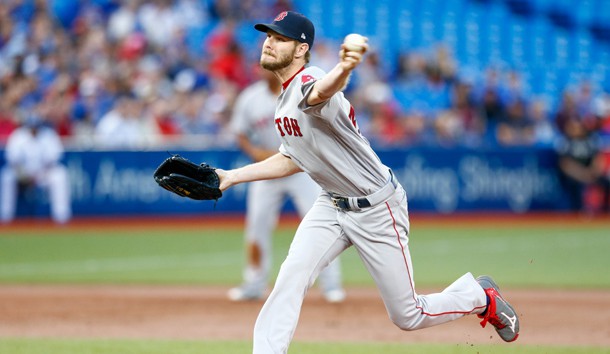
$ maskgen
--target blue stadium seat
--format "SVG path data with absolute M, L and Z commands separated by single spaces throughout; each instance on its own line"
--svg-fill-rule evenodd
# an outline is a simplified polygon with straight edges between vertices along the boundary
M 211 31 L 215 28 L 218 23 L 217 21 L 211 21 L 210 23 L 204 26 L 188 28 L 186 34 L 186 43 L 188 48 L 192 55 L 196 56 L 200 56 L 203 54 L 204 46 L 204 41 Z
M 606 24 L 610 23 L 610 1 L 606 0 L 590 0 L 594 2 L 593 3 L 594 12 L 592 17 L 592 21 L 596 21 L 600 23 L 606 23 Z
M 589 66 L 592 62 L 592 55 L 596 47 L 593 42 L 593 39 L 591 35 L 588 31 L 581 29 L 577 29 L 572 35 L 571 41 L 573 45 L 572 48 L 574 55 L 573 61 L 574 65 L 583 66 Z
M 414 11 L 411 1 L 398 2 L 399 3 L 395 11 L 395 15 L 392 19 L 396 21 L 393 28 L 397 37 L 397 44 L 398 50 L 403 51 L 407 50 L 413 47 L 414 29 L 415 16 L 413 15 Z
M 610 1 L 610 0 L 393 0 L 381 2 L 369 0 L 294 0 L 295 7 L 317 21 L 319 34 L 336 40 L 350 32 L 362 32 L 378 43 L 387 43 L 381 53 L 395 58 L 401 52 L 430 48 L 440 41 L 448 45 L 460 64 L 483 68 L 489 65 L 498 64 L 521 68 L 534 91 L 547 94 L 559 89 L 585 67 L 609 65 L 610 61 L 610 42 L 603 42 L 606 29 L 610 39 Z M 597 26 L 591 31 L 592 23 Z
M 526 53 L 526 49 L 531 49 L 526 44 L 529 35 L 528 30 L 528 25 L 529 21 L 519 17 L 513 19 L 510 24 L 507 25 L 507 36 L 506 40 L 508 43 L 507 47 L 509 50 L 508 56 L 510 56 L 510 62 L 514 64 L 524 64 L 528 62 L 529 57 L 527 56 L 532 54 L 530 53 Z
M 385 47 L 397 47 L 396 42 L 393 35 L 395 23 L 388 20 L 394 17 L 393 16 L 396 10 L 396 6 L 393 6 L 393 2 L 380 2 L 369 15 L 371 24 L 369 27 L 373 29 L 373 34 L 379 43 L 386 43 L 391 45 Z
M 458 41 L 458 20 L 459 14 L 453 11 L 449 11 L 444 14 L 442 23 L 439 27 L 440 35 L 439 39 L 443 41 L 448 46 L 452 48 L 456 48 Z
M 468 8 L 465 14 L 464 25 L 464 42 L 459 44 L 465 48 L 465 53 L 468 60 L 480 60 L 480 58 L 487 58 L 488 55 L 481 53 L 489 48 L 483 46 L 487 45 L 487 33 L 489 24 L 491 20 L 487 15 L 490 7 L 486 5 L 472 4 Z
M 515 14 L 521 16 L 529 17 L 534 15 L 536 9 L 533 4 L 530 0 L 505 0 L 509 9 Z
M 570 32 L 564 28 L 560 28 L 555 30 L 555 34 L 552 38 L 552 49 L 556 54 L 556 63 L 563 65 L 571 65 L 571 61 L 573 53 L 571 49 L 570 36 Z
M 594 52 L 594 57 L 593 59 L 594 65 L 604 69 L 610 69 L 610 43 L 598 43 L 598 44 Z
M 551 23 L 547 18 L 536 19 L 534 25 L 536 29 L 535 40 L 537 55 L 536 57 L 537 63 L 542 64 L 555 63 L 557 57 L 554 46 L 556 28 Z
M 536 16 L 540 16 L 542 14 L 546 13 L 551 5 L 556 1 L 554 0 L 529 0 L 532 5 L 533 11 Z
M 574 13 L 576 24 L 580 26 L 580 27 L 584 27 L 589 26 L 592 22 L 595 16 L 597 10 L 596 6 L 596 0 L 581 0 L 577 2 L 570 8 Z
M 557 4 L 552 4 L 548 11 L 548 17 L 556 26 L 568 29 L 573 29 L 576 25 L 576 19 L 572 9 L 563 7 Z
M 533 94 L 540 94 L 544 92 L 544 86 L 545 74 L 540 66 L 534 65 L 529 67 L 526 75 L 524 75 L 524 79 L 527 79 Z

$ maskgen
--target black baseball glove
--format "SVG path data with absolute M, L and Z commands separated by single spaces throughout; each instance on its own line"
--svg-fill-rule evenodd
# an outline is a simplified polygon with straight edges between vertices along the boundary
M 222 195 L 222 191 L 219 189 L 220 181 L 219 177 L 214 168 L 204 163 L 198 165 L 176 154 L 163 161 L 156 170 L 154 174 L 155 181 L 162 187 L 180 196 L 198 200 L 218 200 Z

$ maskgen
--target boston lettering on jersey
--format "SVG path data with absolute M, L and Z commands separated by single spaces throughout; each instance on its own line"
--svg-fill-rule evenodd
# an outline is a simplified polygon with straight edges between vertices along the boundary
M 275 122 L 277 129 L 282 136 L 290 135 L 291 136 L 301 137 L 303 136 L 300 128 L 297 119 L 285 117 L 283 118 L 275 118 Z M 355 112 L 354 108 L 350 105 L 349 119 L 353 125 L 357 130 L 359 134 L 360 130 L 356 121 Z
M 283 117 L 285 118 L 275 118 L 275 123 L 278 131 L 280 132 L 281 136 L 285 136 L 286 134 L 291 136 L 302 137 L 302 134 L 297 120 L 293 118 Z

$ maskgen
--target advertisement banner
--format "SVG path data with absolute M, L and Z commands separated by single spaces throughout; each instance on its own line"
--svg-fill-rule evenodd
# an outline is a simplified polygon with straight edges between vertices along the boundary
M 459 148 L 415 148 L 400 150 L 379 150 L 378 154 L 383 162 L 390 167 L 407 191 L 410 211 L 449 213 L 460 211 L 502 211 L 520 213 L 531 211 L 547 211 L 565 209 L 564 198 L 556 173 L 556 158 L 553 150 L 525 149 L 492 149 L 488 150 Z M 75 216 L 116 215 L 200 214 L 205 213 L 241 213 L 245 211 L 246 184 L 233 187 L 218 202 L 196 201 L 179 197 L 159 187 L 152 176 L 159 163 L 170 155 L 165 151 L 85 151 L 73 152 L 67 151 L 63 160 L 70 174 L 73 212 Z M 173 151 L 195 162 L 205 162 L 217 167 L 227 169 L 238 167 L 249 163 L 248 158 L 237 150 L 210 150 L 206 151 Z M 35 208 L 20 206 L 19 213 L 48 213 L 48 202 L 41 191 L 34 200 L 24 201 L 20 199 L 20 204 L 35 203 Z M 287 203 L 285 210 L 293 211 L 291 204 Z

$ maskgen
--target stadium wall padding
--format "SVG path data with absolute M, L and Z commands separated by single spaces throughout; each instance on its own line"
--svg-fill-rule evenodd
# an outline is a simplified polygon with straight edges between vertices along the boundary
M 515 212 L 564 210 L 567 206 L 556 171 L 556 155 L 551 149 L 517 148 L 505 149 L 431 148 L 377 150 L 378 154 L 383 162 L 390 167 L 407 191 L 410 211 L 450 213 L 472 211 Z M 72 203 L 75 216 L 185 214 L 218 213 L 244 213 L 247 184 L 233 187 L 217 203 L 180 198 L 159 187 L 152 177 L 155 169 L 162 160 L 169 156 L 167 151 L 66 151 L 63 161 L 69 171 L 71 181 Z M 196 162 L 205 162 L 223 169 L 238 167 L 250 162 L 246 156 L 236 150 L 210 150 L 201 152 L 191 151 L 172 151 Z M 36 208 L 21 206 L 29 202 L 21 200 L 18 213 L 48 214 L 48 200 L 40 192 L 35 200 Z M 295 210 L 288 202 L 283 210 L 290 211 Z M 0 162 L 4 165 L 4 153 L 0 152 Z

